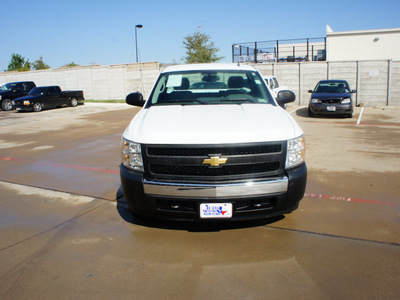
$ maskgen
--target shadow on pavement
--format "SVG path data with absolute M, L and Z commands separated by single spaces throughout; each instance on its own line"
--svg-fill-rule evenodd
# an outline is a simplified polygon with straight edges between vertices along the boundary
M 296 110 L 296 114 L 297 116 L 309 119 L 350 119 L 352 118 L 347 118 L 346 114 L 323 114 L 316 115 L 310 116 L 308 114 L 308 107 L 303 107 Z
M 307 107 L 303 107 L 296 110 L 296 115 L 302 117 L 307 117 L 308 119 L 308 109 Z

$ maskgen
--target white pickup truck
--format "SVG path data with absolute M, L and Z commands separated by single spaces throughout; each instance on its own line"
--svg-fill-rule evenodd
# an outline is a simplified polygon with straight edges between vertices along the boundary
M 261 219 L 289 213 L 297 208 L 304 195 L 307 178 L 307 169 L 304 159 L 305 143 L 302 130 L 290 115 L 278 106 L 295 100 L 295 95 L 289 91 L 281 91 L 274 100 L 262 76 L 254 67 L 234 64 L 194 64 L 167 67 L 160 74 L 147 100 L 139 93 L 129 94 L 126 99 L 127 104 L 143 107 L 134 117 L 123 134 L 121 145 L 122 163 L 120 169 L 121 182 L 125 198 L 133 214 L 164 219 L 201 221 L 206 220 L 238 220 Z
M 274 76 L 265 76 L 263 77 L 271 91 L 274 97 L 277 98 L 278 93 L 283 90 L 287 90 L 287 87 L 285 86 L 280 86 L 278 79 Z M 286 104 L 284 105 L 281 106 L 286 109 Z

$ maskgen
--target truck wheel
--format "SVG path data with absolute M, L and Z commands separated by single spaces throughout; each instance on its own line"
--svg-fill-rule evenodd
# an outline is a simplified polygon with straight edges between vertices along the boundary
M 79 101 L 75 98 L 71 98 L 70 102 L 70 106 L 75 107 L 77 106 L 78 102 Z
M 5 111 L 9 111 L 13 109 L 12 101 L 8 99 L 6 99 L 2 101 L 2 109 Z
M 33 104 L 33 110 L 34 112 L 38 112 L 42 111 L 43 107 L 41 103 L 39 102 L 37 102 Z

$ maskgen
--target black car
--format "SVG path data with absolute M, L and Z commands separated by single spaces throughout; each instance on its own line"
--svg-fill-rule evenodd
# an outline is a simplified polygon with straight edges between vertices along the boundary
M 351 90 L 349 85 L 347 81 L 343 80 L 323 80 L 319 81 L 314 90 L 310 90 L 307 92 L 312 93 L 308 108 L 308 115 L 313 116 L 317 114 L 338 114 L 343 115 L 350 118 L 353 116 L 353 106 L 352 93 L 356 93 L 356 90 Z
M 0 89 L 0 103 L 1 107 L 4 111 L 8 111 L 14 109 L 14 107 L 12 103 L 12 100 L 27 95 L 32 89 L 36 87 L 35 83 L 31 81 L 24 81 L 22 82 L 13 82 L 2 85 Z

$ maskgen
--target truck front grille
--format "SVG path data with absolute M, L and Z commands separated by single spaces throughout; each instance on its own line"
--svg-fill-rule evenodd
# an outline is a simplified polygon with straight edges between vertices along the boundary
M 146 178 L 149 179 L 183 181 L 218 181 L 277 177 L 283 175 L 286 156 L 286 142 L 274 142 L 272 143 L 259 143 L 251 144 L 207 146 L 197 145 L 142 145 L 142 151 Z M 215 156 L 226 159 L 226 162 L 216 166 L 212 166 L 203 161 Z
M 279 162 L 271 162 L 269 163 L 256 164 L 236 165 L 228 165 L 223 167 L 217 168 L 212 168 L 205 166 L 183 166 L 161 165 L 151 165 L 150 168 L 152 173 L 158 175 L 175 175 L 198 176 L 221 176 L 234 175 L 251 174 L 258 173 L 275 171 L 279 169 Z
M 225 155 L 246 155 L 253 154 L 274 153 L 281 152 L 282 144 L 274 144 L 270 145 L 255 146 L 224 148 L 220 147 L 206 148 L 168 148 L 148 147 L 148 155 L 161 156 L 207 156 L 212 153 L 222 153 Z

